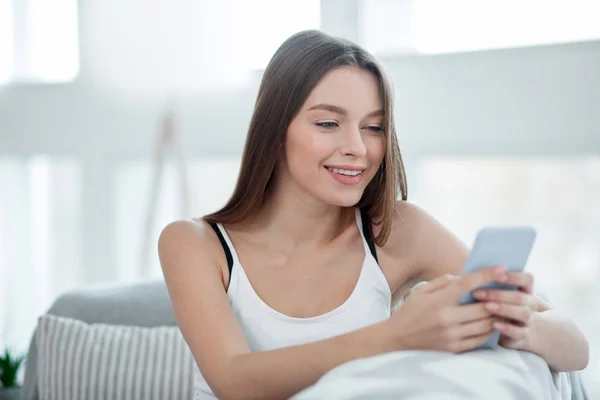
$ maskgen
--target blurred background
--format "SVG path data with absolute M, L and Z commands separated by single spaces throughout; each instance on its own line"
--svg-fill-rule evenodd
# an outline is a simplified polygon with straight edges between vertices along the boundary
M 482 225 L 533 224 L 540 233 L 527 268 L 535 274 L 537 287 L 554 305 L 574 316 L 591 341 L 592 359 L 583 376 L 592 397 L 600 396 L 600 129 L 600 4 L 595 0 L 61 0 L 0 0 L 0 350 L 8 346 L 25 352 L 38 318 L 61 293 L 84 286 L 162 279 L 155 243 L 162 227 L 173 219 L 206 214 L 220 207 L 232 192 L 261 74 L 279 44 L 296 31 L 314 28 L 353 40 L 374 53 L 391 73 L 396 91 L 396 117 L 399 139 L 408 172 L 409 200 L 421 205 L 470 245 Z

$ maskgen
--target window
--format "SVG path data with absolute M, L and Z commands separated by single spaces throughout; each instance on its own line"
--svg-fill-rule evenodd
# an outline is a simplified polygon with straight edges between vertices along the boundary
M 384 54 L 409 52 L 414 52 L 414 44 L 415 40 L 414 33 L 414 0 L 362 0 L 359 4 L 359 13 L 358 28 L 360 40 L 364 47 L 369 51 L 375 54 Z
M 415 181 L 417 185 L 414 201 L 422 206 L 459 236 L 466 244 L 471 245 L 479 228 L 485 225 L 530 224 L 536 227 L 539 234 L 526 269 L 535 275 L 537 289 L 546 295 L 555 307 L 565 310 L 574 317 L 589 339 L 592 351 L 590 363 L 585 372 L 585 379 L 593 398 L 600 396 L 600 360 L 595 350 L 600 344 L 600 321 L 597 317 L 600 306 L 600 294 L 597 290 L 600 284 L 600 178 L 600 157 L 588 157 L 566 159 L 552 158 L 497 159 L 491 158 L 440 158 L 428 159 L 420 163 Z
M 142 1 L 103 0 L 86 3 L 86 46 L 94 49 L 87 65 L 90 75 L 102 88 L 145 100 L 150 96 L 169 98 L 190 94 L 204 96 L 208 92 L 221 93 L 225 90 L 245 88 L 255 82 L 254 71 L 264 69 L 277 47 L 290 35 L 299 30 L 319 27 L 320 0 L 221 0 L 217 1 L 155 0 L 150 8 Z
M 414 52 L 429 54 L 472 51 L 593 40 L 600 39 L 600 25 L 597 18 L 600 6 L 596 0 L 530 0 L 526 1 L 510 0 L 481 1 L 475 0 L 410 0 L 399 2 L 391 0 L 362 0 L 361 7 L 365 10 L 361 24 L 365 46 L 376 53 L 400 51 L 410 48 Z M 381 28 L 391 26 L 392 33 Z
M 9 81 L 12 74 L 12 63 L 13 43 L 12 30 L 13 30 L 11 17 L 12 13 L 12 0 L 0 0 L 0 85 L 4 84 Z
M 21 351 L 26 350 L 38 316 L 43 313 L 57 295 L 79 284 L 80 247 L 80 165 L 75 159 L 40 156 L 0 158 L 0 348 L 7 346 L 14 347 Z
M 155 174 L 154 165 L 150 159 L 112 161 L 104 165 L 111 171 L 100 182 L 96 181 L 88 160 L 39 155 L 28 157 L 0 157 L 0 349 L 9 346 L 21 351 L 26 350 L 38 318 L 60 294 L 75 288 L 92 284 L 136 281 L 162 277 L 156 246 L 159 233 L 166 224 L 176 219 L 200 216 L 216 210 L 225 204 L 233 192 L 239 170 L 240 156 L 194 159 L 187 164 L 188 210 L 183 210 L 183 194 L 180 184 L 181 176 L 175 164 L 165 164 L 154 218 L 149 230 L 148 246 L 144 247 L 148 211 Z M 112 206 L 99 210 L 89 199 L 105 188 L 112 195 L 106 199 Z M 99 258 L 99 266 L 111 271 L 99 274 L 90 263 Z M 91 213 L 101 214 L 90 218 Z
M 595 0 L 564 0 L 558 1 L 536 0 L 521 1 L 517 0 L 488 1 L 466 0 L 455 0 L 451 2 L 440 0 L 415 1 L 415 26 L 416 47 L 420 53 L 436 53 L 470 51 L 476 50 L 526 46 L 589 40 L 600 38 L 600 25 L 597 18 L 600 6 Z
M 183 210 L 183 201 L 184 191 L 181 185 L 181 174 L 175 163 L 168 163 L 163 170 L 153 219 L 150 227 L 146 226 L 149 212 L 152 189 L 157 176 L 152 163 L 146 160 L 122 161 L 117 168 L 115 197 L 115 236 L 117 272 L 119 281 L 132 281 L 148 275 L 154 277 L 162 277 L 156 246 L 160 232 L 165 225 L 177 219 L 202 216 L 214 211 L 224 205 L 233 192 L 238 174 L 240 161 L 240 157 L 220 157 L 193 160 L 189 162 L 187 175 L 189 206 L 189 210 Z M 149 238 L 150 245 L 145 244 L 145 238 Z
M 34 82 L 51 83 L 70 82 L 75 78 L 79 70 L 78 31 L 78 15 L 77 0 L 55 0 L 51 2 L 43 0 L 28 0 L 24 1 L 6 0 L 0 0 L 0 61 L 0 83 L 17 82 Z
M 238 4 L 242 27 L 239 33 L 239 39 L 243 41 L 243 62 L 248 70 L 263 70 L 279 46 L 290 36 L 299 31 L 310 29 L 320 29 L 320 0 L 255 0 L 251 1 L 239 0 Z

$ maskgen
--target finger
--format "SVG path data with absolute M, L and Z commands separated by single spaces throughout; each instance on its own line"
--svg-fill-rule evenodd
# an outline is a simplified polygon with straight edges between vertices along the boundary
M 534 279 L 532 275 L 528 273 L 524 272 L 508 272 L 506 280 L 502 283 L 516 286 L 522 290 L 527 293 L 533 293 L 533 287 Z
M 493 325 L 493 328 L 499 331 L 504 335 L 512 339 L 524 339 L 527 335 L 527 327 L 522 327 L 512 324 L 505 322 L 496 321 Z
M 444 275 L 435 279 L 430 282 L 423 283 L 414 289 L 414 292 L 419 293 L 431 293 L 440 289 L 446 286 L 452 281 L 456 280 L 458 278 L 451 275 Z
M 490 333 L 486 333 L 482 335 L 469 337 L 459 341 L 455 342 L 452 346 L 451 351 L 453 352 L 460 353 L 471 350 L 477 348 L 482 345 L 488 340 L 491 335 L 491 331 Z
M 470 338 L 476 336 L 484 335 L 488 335 L 492 333 L 494 329 L 493 324 L 498 320 L 492 317 L 488 317 L 476 321 L 462 324 L 453 329 L 452 334 L 454 338 L 463 339 Z
M 492 268 L 487 268 L 469 273 L 470 274 L 463 275 L 458 281 L 458 288 L 460 292 L 458 295 L 471 291 L 491 281 L 495 281 L 499 282 L 507 280 L 507 270 L 506 266 L 497 266 Z
M 480 320 L 489 317 L 491 313 L 485 308 L 485 303 L 476 303 L 474 304 L 454 307 L 449 311 L 450 317 L 452 323 L 463 323 Z
M 532 310 L 528 307 L 524 306 L 501 303 L 491 302 L 486 302 L 485 307 L 487 311 L 497 316 L 525 323 L 528 323 L 532 313 Z
M 519 291 L 513 290 L 491 289 L 478 289 L 472 294 L 477 300 L 486 301 L 491 301 L 510 304 L 528 306 L 532 306 L 532 300 L 531 296 L 525 293 Z
M 498 342 L 499 345 L 506 348 L 513 349 L 519 349 L 519 346 L 520 340 L 516 340 L 504 335 L 502 336 L 501 336 Z

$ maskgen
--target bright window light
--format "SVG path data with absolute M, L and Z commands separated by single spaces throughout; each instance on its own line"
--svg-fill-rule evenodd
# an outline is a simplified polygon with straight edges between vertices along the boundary
M 489 49 L 518 47 L 600 39 L 600 24 L 598 20 L 600 5 L 596 0 L 510 0 L 492 1 L 470 0 L 414 0 L 415 46 L 418 52 L 426 54 L 471 51 Z
M 76 76 L 79 69 L 77 0 L 54 0 L 50 2 L 46 0 L 28 0 L 26 12 L 27 20 L 26 26 L 27 38 L 26 42 L 27 78 L 38 81 L 49 82 L 59 82 L 72 81 Z
M 12 0 L 0 0 L 0 85 L 7 83 L 9 81 L 12 74 L 13 54 L 13 47 L 12 6 Z
M 238 0 L 238 10 L 243 18 L 241 21 L 240 38 L 243 42 L 243 62 L 248 70 L 263 70 L 279 46 L 290 36 L 299 31 L 310 29 L 320 29 L 320 0 L 288 0 L 284 1 L 278 0 Z
M 149 263 L 147 269 L 153 278 L 161 277 L 162 273 L 155 244 L 148 250 L 150 254 L 143 254 L 143 243 L 146 220 L 150 205 L 151 192 L 154 176 L 154 163 L 150 160 L 128 160 L 120 163 L 116 170 L 115 194 L 114 203 L 115 215 L 114 224 L 115 228 L 114 237 L 118 277 L 118 281 L 129 282 L 140 279 L 140 263 L 144 257 Z M 232 195 L 238 176 L 241 159 L 235 156 L 225 157 L 190 159 L 188 173 L 190 214 L 186 216 L 181 208 L 183 192 L 180 183 L 180 171 L 176 163 L 169 162 L 165 164 L 161 181 L 160 192 L 156 207 L 155 216 L 151 230 L 152 243 L 156 243 L 161 231 L 165 225 L 176 219 L 202 216 L 220 209 Z
M 439 0 L 361 0 L 360 25 L 361 39 L 365 47 L 376 54 L 418 53 L 431 54 L 473 51 L 575 42 L 600 39 L 600 2 L 595 0 Z
M 51 83 L 70 82 L 76 77 L 79 71 L 78 11 L 77 4 L 79 0 L 28 0 L 22 1 L 0 0 L 0 85 L 12 82 L 34 82 Z
M 10 347 L 19 352 L 26 351 L 38 317 L 45 312 L 57 296 L 82 284 L 81 278 L 85 269 L 81 262 L 82 234 L 81 216 L 82 184 L 81 176 L 82 166 L 78 159 L 36 154 L 29 156 L 0 156 L 0 348 Z

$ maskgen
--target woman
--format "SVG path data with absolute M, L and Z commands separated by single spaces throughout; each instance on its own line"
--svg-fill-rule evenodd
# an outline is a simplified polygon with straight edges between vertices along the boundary
M 508 273 L 500 266 L 458 278 L 469 250 L 423 210 L 407 202 L 405 174 L 394 127 L 391 84 L 375 58 L 353 43 L 311 30 L 291 36 L 276 52 L 264 74 L 249 129 L 238 182 L 230 201 L 220 211 L 197 220 L 176 221 L 166 226 L 159 240 L 159 255 L 177 321 L 202 373 L 196 398 L 248 399 L 287 398 L 317 381 L 327 371 L 347 361 L 392 351 L 418 349 L 460 352 L 480 346 L 496 328 L 502 333 L 501 345 L 539 353 L 554 370 L 584 369 L 588 356 L 587 341 L 572 322 L 554 312 L 532 295 L 533 278 L 526 273 Z M 458 296 L 491 280 L 517 285 L 520 292 L 484 291 L 477 294 L 481 303 L 459 307 Z M 394 314 L 390 307 L 420 280 L 431 282 L 418 288 Z

